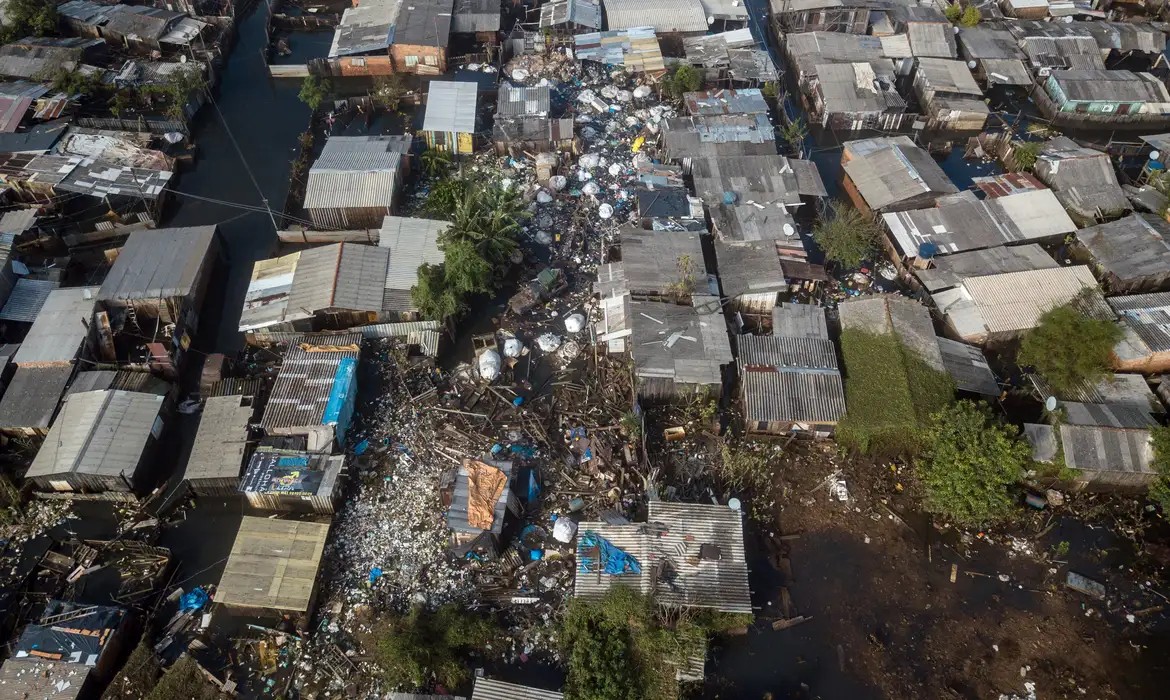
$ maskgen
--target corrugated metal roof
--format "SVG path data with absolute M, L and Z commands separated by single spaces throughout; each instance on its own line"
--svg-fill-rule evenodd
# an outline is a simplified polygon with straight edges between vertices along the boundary
M 818 77 L 815 88 L 822 96 L 825 114 L 861 114 L 877 112 L 901 113 L 906 111 L 906 101 L 894 88 L 893 64 L 886 60 L 832 64 L 816 64 L 815 69 Z
M 1101 270 L 1116 277 L 1120 282 L 1139 283 L 1147 279 L 1161 280 L 1170 268 L 1170 223 L 1158 216 L 1136 213 L 1118 220 L 1083 229 L 1077 232 L 1077 238 L 1090 254 L 1096 266 Z
M 695 32 L 704 33 L 709 29 L 702 3 L 698 0 L 604 0 L 605 12 L 610 30 L 616 30 L 649 27 L 660 33 L 686 33 Z
M 974 96 L 982 99 L 983 92 L 965 62 L 943 58 L 922 58 L 917 61 L 917 73 L 928 87 L 948 93 Z
M 962 287 L 975 305 L 987 331 L 992 333 L 1021 331 L 1035 327 L 1039 317 L 1052 308 L 1069 302 L 1085 288 L 1096 288 L 1096 282 L 1088 267 L 1080 265 L 1070 267 L 1033 270 L 964 279 Z
M 444 133 L 475 133 L 477 103 L 477 83 L 460 81 L 433 81 L 429 83 L 422 131 Z
M 772 311 L 773 335 L 781 337 L 794 338 L 829 339 L 825 311 L 822 307 L 810 304 L 794 303 L 780 303 Z
M 303 335 L 300 343 L 292 343 L 285 354 L 262 417 L 261 425 L 266 431 L 321 426 L 325 407 L 333 387 L 342 358 L 358 359 L 360 352 L 352 350 L 324 351 L 306 351 L 300 344 L 342 347 L 360 344 L 361 335 L 357 333 Z
M 191 295 L 211 261 L 216 235 L 216 225 L 196 227 L 168 228 L 133 232 L 125 243 L 99 290 L 98 298 L 103 301 L 129 301 L 177 298 Z
M 1062 424 L 1059 429 L 1065 464 L 1072 469 L 1088 471 L 1111 471 L 1153 474 L 1157 471 L 1152 467 L 1153 452 L 1149 430 L 1134 430 Z
M 689 92 L 684 94 L 683 99 L 690 115 L 744 114 L 766 114 L 769 110 L 767 103 L 764 99 L 761 90 L 752 88 L 742 89 L 724 89 L 709 91 Z
M 399 179 L 398 168 L 362 170 L 310 169 L 304 203 L 305 209 L 385 208 L 389 210 L 393 203 Z M 395 160 L 401 157 L 397 154 L 388 154 Z
M 343 245 L 339 243 L 311 248 L 301 251 L 296 263 L 287 299 L 287 313 L 294 316 L 311 315 L 317 311 L 330 308 L 333 304 L 334 292 L 339 274 Z
M 254 410 L 253 406 L 243 404 L 240 396 L 211 397 L 205 401 L 198 428 L 185 469 L 184 476 L 185 480 L 237 478 L 240 474 L 249 435 L 248 426 Z
M 341 243 L 341 256 L 337 271 L 336 279 L 331 306 L 335 308 L 372 311 L 381 309 L 390 256 L 390 252 L 384 248 L 356 243 Z
M 3 307 L 0 311 L 0 320 L 30 323 L 34 322 L 50 293 L 59 287 L 59 282 L 55 280 L 32 279 L 25 277 L 17 278 L 16 283 Z
M 476 677 L 471 700 L 560 700 L 564 697 L 562 693 L 488 679 L 481 677 Z
M 1107 300 L 1115 312 L 1119 314 L 1123 323 L 1129 332 L 1137 337 L 1137 341 L 1142 347 L 1140 351 L 1146 353 L 1170 351 L 1170 292 L 1114 297 Z
M 1116 428 L 1155 428 L 1158 424 L 1151 414 L 1149 405 L 1141 406 L 1124 403 L 1095 403 L 1075 401 L 1063 401 L 1059 404 L 1065 415 L 1064 423 L 1070 425 Z
M 684 260 L 689 261 L 690 276 L 685 285 L 690 290 L 703 288 L 706 281 L 706 271 L 700 234 L 690 232 L 676 232 L 648 231 L 627 226 L 619 230 L 622 253 L 621 264 L 628 289 L 636 294 L 666 295 L 676 289 L 681 282 Z
M 38 210 L 35 206 L 31 208 L 18 209 L 5 212 L 0 218 L 0 234 L 20 234 L 32 227 L 36 223 L 38 216 Z
M 998 246 L 986 249 L 947 255 L 934 258 L 932 268 L 913 271 L 929 293 L 957 286 L 967 277 L 990 275 L 1011 272 L 1059 267 L 1058 263 L 1036 243 L 1010 246 Z
M 401 3 L 395 0 L 366 0 L 357 6 L 346 8 L 336 29 L 328 56 L 333 58 L 379 51 L 384 52 L 394 41 L 395 24 Z
M 822 338 L 741 335 L 736 337 L 737 343 L 737 360 L 741 366 L 773 367 L 780 369 L 801 369 L 838 370 L 835 347 L 832 341 L 826 337 Z
M 1031 75 L 1024 63 L 1017 59 L 981 59 L 983 71 L 989 84 L 993 85 L 997 84 L 1027 86 L 1032 84 Z
M 1065 206 L 1088 218 L 1095 218 L 1102 212 L 1127 211 L 1131 208 L 1123 190 L 1118 183 L 1111 159 L 1107 154 L 1081 146 L 1067 137 L 1061 136 L 1045 142 L 1036 163 L 1034 171 L 1038 178 L 1057 192 L 1057 196 Z
M 941 353 L 943 365 L 954 381 L 958 390 L 989 396 L 998 396 L 1000 392 L 999 386 L 989 365 L 981 350 L 977 347 L 945 338 L 938 337 L 937 340 Z
M 0 666 L 0 684 L 11 697 L 32 700 L 74 700 L 82 695 L 90 667 L 82 663 L 65 663 L 59 660 L 49 661 L 32 657 L 10 658 Z
M 630 301 L 630 316 L 633 333 L 630 343 L 636 376 L 649 379 L 658 378 L 670 379 L 678 383 L 717 386 L 722 384 L 721 367 L 733 360 L 725 322 L 716 298 L 693 296 L 694 307 L 658 302 Z M 713 301 L 715 309 L 710 310 Z
M 221 604 L 302 612 L 307 611 L 311 602 L 320 563 L 329 531 L 330 524 L 244 516 L 216 592 L 216 602 Z
M 445 258 L 438 246 L 438 237 L 450 226 L 449 222 L 436 220 L 389 216 L 384 219 L 379 235 L 379 246 L 389 251 L 389 263 L 386 270 L 384 288 L 388 290 L 409 291 L 417 282 L 417 270 L 423 264 L 441 264 Z M 393 309 L 386 306 L 387 298 L 384 294 L 382 309 L 386 310 L 399 311 L 413 310 L 413 302 L 409 309 Z
M 823 197 L 828 195 L 816 165 L 810 161 L 791 159 L 778 155 L 754 155 L 750 156 L 692 159 L 691 168 L 696 194 L 710 206 L 726 203 L 726 193 L 734 193 L 737 202 L 744 203 L 751 201 L 761 205 L 781 204 L 795 207 L 802 203 L 802 196 Z
M 847 412 L 841 375 L 834 371 L 779 371 L 772 369 L 758 369 L 744 368 L 740 376 L 743 398 L 744 419 L 749 426 L 761 421 L 780 422 L 834 424 Z
M 712 608 L 731 613 L 752 614 L 747 567 L 744 554 L 742 514 L 720 505 L 669 503 L 652 500 L 648 507 L 647 524 L 610 525 L 596 522 L 581 522 L 578 533 L 594 531 L 635 558 L 641 566 L 641 574 L 608 575 L 601 571 L 580 571 L 583 550 L 580 537 L 577 546 L 577 566 L 573 595 L 588 600 L 600 599 L 614 584 L 627 585 L 648 594 L 652 592 L 657 602 L 666 605 Z M 673 575 L 668 583 L 660 583 L 660 574 L 669 570 Z M 703 550 L 716 558 L 702 558 Z
M 656 72 L 665 70 L 665 63 L 655 31 L 650 27 L 638 27 L 634 28 L 579 34 L 574 37 L 574 49 L 577 58 L 582 61 L 593 61 L 615 66 L 621 66 L 632 72 Z
M 843 329 L 855 329 L 874 334 L 895 334 L 904 345 L 930 366 L 939 371 L 945 371 L 930 312 L 926 307 L 911 298 L 887 294 L 845 301 L 838 305 L 840 324 Z
M 953 58 L 957 56 L 955 36 L 953 32 L 953 25 L 947 21 L 937 22 L 928 22 L 914 21 L 907 24 L 907 32 L 912 53 L 916 57 Z
M 0 131 L 9 133 L 16 132 L 33 102 L 32 97 L 19 97 L 0 95 Z
M 45 429 L 49 427 L 73 370 L 73 365 L 55 365 L 44 367 L 18 367 L 13 377 L 0 400 L 0 428 L 27 428 Z
M 501 7 L 498 0 L 455 0 L 452 19 L 451 32 L 456 33 L 496 32 L 500 30 L 501 24 Z
M 299 251 L 281 257 L 263 260 L 257 260 L 254 264 L 241 315 L 239 326 L 241 332 L 262 328 L 280 323 L 310 317 L 315 310 L 295 309 L 289 312 L 288 301 L 301 253 Z M 332 286 L 332 278 L 327 281 Z
M 13 360 L 18 365 L 30 365 L 56 363 L 72 363 L 88 333 L 88 326 L 91 322 L 98 291 L 97 287 L 62 288 L 51 291 Z
M 330 170 L 341 171 L 397 171 L 401 166 L 401 155 L 409 152 L 410 139 L 405 142 L 399 137 L 376 135 L 370 136 L 336 136 L 329 138 L 320 155 L 311 168 L 310 173 Z
M 454 0 L 398 0 L 400 5 L 393 34 L 393 43 L 402 46 L 423 46 L 444 48 L 448 46 L 451 30 Z
M 843 168 L 869 207 L 877 211 L 927 193 L 938 195 L 957 193 L 958 189 L 931 156 L 905 136 L 886 137 L 846 142 Z
M 25 478 L 42 477 L 74 473 L 102 476 L 123 476 L 133 484 L 133 476 L 162 405 L 164 398 L 158 395 L 121 391 L 95 391 L 73 394 L 64 402 L 59 415 L 27 473 Z
M 365 339 L 380 338 L 400 338 L 409 345 L 417 345 L 425 356 L 433 357 L 438 354 L 440 339 L 443 332 L 443 325 L 438 321 L 417 321 L 408 322 L 373 324 L 352 329 L 361 333 Z
M 496 114 L 498 118 L 512 118 L 530 116 L 547 116 L 550 109 L 550 88 L 546 86 L 514 86 L 507 82 L 503 82 L 499 88 Z
M 1126 70 L 1057 70 L 1052 72 L 1051 77 L 1060 87 L 1069 102 L 1087 101 L 1161 103 L 1170 102 L 1170 93 L 1162 82 L 1148 73 L 1136 73 Z
M 1015 37 L 1008 29 L 989 26 L 983 24 L 973 27 L 961 27 L 956 41 L 962 46 L 964 57 L 969 60 L 996 59 L 1022 59 L 1024 55 Z
M 725 242 L 717 239 L 714 245 L 723 293 L 730 299 L 735 299 L 739 296 L 787 292 L 788 284 L 782 263 L 776 251 L 775 243 L 770 241 Z
M 546 28 L 571 23 L 587 28 L 600 29 L 602 25 L 602 15 L 600 2 L 596 0 L 555 0 L 541 5 L 540 12 L 539 27 Z

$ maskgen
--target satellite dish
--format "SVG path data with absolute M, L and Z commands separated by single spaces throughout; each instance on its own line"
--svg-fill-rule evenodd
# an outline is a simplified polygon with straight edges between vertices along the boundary
M 1159 160 L 1161 153 L 1157 150 L 1153 150 L 1149 155 L 1149 160 Z
M 741 502 L 738 498 L 734 498 L 734 497 L 729 499 L 727 504 L 730 509 L 737 512 L 741 510 Z
M 783 226 L 783 230 L 786 237 L 791 237 L 797 234 L 792 224 L 786 223 Z
M 1045 402 L 1045 406 L 1046 410 L 1050 412 L 1055 411 L 1057 404 L 1057 399 L 1053 396 L 1049 396 Z
M 952 28 L 953 33 L 957 35 L 958 34 L 960 33 L 960 29 L 957 25 Z
M 973 70 L 977 68 L 977 63 L 974 61 L 969 61 L 967 65 L 969 69 Z
M 715 21 L 715 19 L 713 16 L 709 16 L 706 18 L 708 25 L 713 25 Z

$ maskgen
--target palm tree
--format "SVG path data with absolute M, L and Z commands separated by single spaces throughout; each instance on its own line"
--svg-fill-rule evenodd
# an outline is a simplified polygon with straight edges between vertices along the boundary
M 446 174 L 452 166 L 452 159 L 449 152 L 435 148 L 431 148 L 424 151 L 421 156 L 422 163 L 424 172 L 430 177 L 435 178 Z

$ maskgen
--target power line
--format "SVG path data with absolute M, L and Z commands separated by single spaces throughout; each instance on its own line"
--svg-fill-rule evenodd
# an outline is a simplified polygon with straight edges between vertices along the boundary
M 205 88 L 205 92 L 209 101 L 213 106 L 220 119 L 228 136 L 242 163 L 264 206 L 263 210 L 268 214 L 274 230 L 280 230 L 278 226 L 268 201 L 256 179 L 231 129 L 211 93 L 210 89 Z

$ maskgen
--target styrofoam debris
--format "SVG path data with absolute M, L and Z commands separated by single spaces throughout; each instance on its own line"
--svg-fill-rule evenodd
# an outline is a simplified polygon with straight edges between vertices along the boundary
M 586 319 L 581 313 L 574 313 L 567 317 L 566 317 L 564 322 L 566 329 L 569 333 L 579 333 L 585 327 Z

